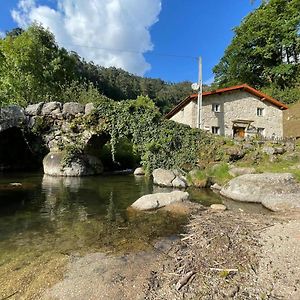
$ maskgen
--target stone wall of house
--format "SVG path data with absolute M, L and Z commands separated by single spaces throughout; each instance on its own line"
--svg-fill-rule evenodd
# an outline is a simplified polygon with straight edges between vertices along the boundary
M 182 110 L 177 113 L 172 117 L 170 119 L 179 123 L 185 124 L 191 126 L 189 127 L 195 128 L 197 125 L 197 104 L 195 101 L 191 101 L 190 103 L 185 106 Z
M 233 121 L 240 120 L 254 121 L 250 124 L 256 128 L 264 128 L 264 136 L 269 137 L 283 137 L 283 112 L 277 107 L 266 101 L 262 101 L 257 97 L 245 91 L 233 91 L 220 94 L 218 94 L 203 97 L 202 118 L 202 129 L 212 132 L 212 127 L 220 127 L 220 135 L 225 135 L 232 136 L 233 132 Z M 196 101 L 191 101 L 184 109 L 173 116 L 171 120 L 190 125 L 192 127 L 196 127 L 197 109 Z M 213 112 L 212 107 L 213 104 L 220 104 L 220 112 Z M 257 108 L 263 108 L 263 116 L 257 116 Z

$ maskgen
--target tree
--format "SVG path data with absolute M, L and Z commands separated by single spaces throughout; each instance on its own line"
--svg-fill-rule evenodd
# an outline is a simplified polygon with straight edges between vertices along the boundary
M 58 47 L 55 41 L 54 35 L 39 25 L 34 24 L 25 31 L 15 30 L 12 34 L 8 34 L 4 39 L 0 40 L 0 95 L 1 105 L 12 103 L 23 105 L 51 99 L 55 100 L 59 98 L 61 87 L 67 82 L 71 82 L 74 78 L 75 62 L 65 49 Z
M 300 21 L 300 0 L 269 0 L 262 3 L 258 9 L 251 13 L 242 21 L 241 25 L 234 29 L 235 35 L 219 64 L 214 67 L 215 79 L 217 86 L 222 87 L 242 83 L 248 83 L 258 88 L 267 86 L 282 89 L 293 87 L 296 83 L 296 79 L 300 72 L 299 62 L 300 58 L 300 39 L 299 35 Z

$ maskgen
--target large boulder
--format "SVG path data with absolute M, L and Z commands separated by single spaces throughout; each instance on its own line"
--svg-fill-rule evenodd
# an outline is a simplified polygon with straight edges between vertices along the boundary
M 10 128 L 17 127 L 21 127 L 26 118 L 23 109 L 17 106 L 11 105 L 13 106 L 3 107 L 5 108 L 0 108 L 0 132 L 1 132 Z
M 97 158 L 93 156 L 89 155 L 82 155 L 77 157 L 72 161 L 67 164 L 64 163 L 66 154 L 63 152 L 51 152 L 46 155 L 43 162 L 44 173 L 48 175 L 55 176 L 86 176 L 100 174 L 103 172 L 103 166 L 101 161 Z
M 176 177 L 176 176 L 172 170 L 167 170 L 159 168 L 153 171 L 153 183 L 161 186 L 172 187 L 172 182 Z
M 293 210 L 300 209 L 300 188 L 299 186 L 299 191 L 298 193 L 284 194 L 279 194 L 275 196 L 273 195 L 267 195 L 263 198 L 261 203 L 267 208 L 273 211 L 278 211 Z
M 296 181 L 292 174 L 288 173 L 265 173 L 261 174 L 248 174 L 236 177 L 230 181 L 221 189 L 220 194 L 225 197 L 238 201 L 262 203 L 266 207 L 274 211 L 300 208 L 300 186 Z
M 131 207 L 137 210 L 152 210 L 167 206 L 173 203 L 180 202 L 184 201 L 188 199 L 189 195 L 187 192 L 179 191 L 173 191 L 169 193 L 161 193 L 151 194 L 145 195 L 141 197 L 132 204 Z

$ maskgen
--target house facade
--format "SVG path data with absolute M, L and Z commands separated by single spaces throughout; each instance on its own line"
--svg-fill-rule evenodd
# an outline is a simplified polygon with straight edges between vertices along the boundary
M 272 138 L 283 138 L 283 111 L 288 108 L 286 105 L 271 97 L 245 84 L 203 93 L 201 112 L 202 115 L 200 128 L 216 134 L 234 137 L 238 136 L 242 138 L 259 134 L 265 137 Z M 197 127 L 197 114 L 198 108 L 197 101 L 198 95 L 196 94 L 188 97 L 181 102 L 167 114 L 167 118 L 180 123 L 186 124 L 193 128 Z

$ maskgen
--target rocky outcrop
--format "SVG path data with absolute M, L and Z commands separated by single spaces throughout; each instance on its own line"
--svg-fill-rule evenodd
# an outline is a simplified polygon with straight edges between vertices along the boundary
M 93 156 L 89 155 L 82 155 L 78 156 L 71 161 L 66 164 L 66 153 L 62 152 L 51 152 L 44 158 L 43 163 L 44 173 L 48 175 L 55 176 L 86 176 L 100 174 L 103 172 L 103 166 L 100 160 Z
M 181 176 L 175 171 L 158 168 L 153 171 L 153 183 L 160 186 L 165 187 L 185 188 L 187 185 L 185 179 Z
M 265 173 L 261 174 L 248 174 L 236 177 L 230 181 L 221 189 L 220 194 L 225 197 L 239 201 L 261 203 L 268 208 L 274 211 L 279 210 L 288 210 L 300 207 L 300 186 L 296 181 L 292 174 L 288 173 Z
M 161 193 L 151 194 L 145 195 L 141 197 L 132 204 L 131 207 L 137 210 L 152 210 L 167 206 L 173 203 L 180 202 L 184 201 L 188 199 L 189 195 L 187 192 L 177 191 L 172 191 L 174 192 L 166 193 Z

